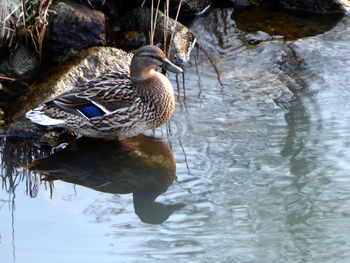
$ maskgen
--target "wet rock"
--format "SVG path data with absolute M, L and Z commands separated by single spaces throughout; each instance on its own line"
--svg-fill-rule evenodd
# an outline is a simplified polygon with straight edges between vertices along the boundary
M 256 45 L 259 44 L 264 41 L 269 41 L 273 39 L 270 35 L 266 33 L 261 31 L 256 31 L 258 32 L 250 33 L 246 34 L 244 37 L 245 43 L 248 43 L 252 45 Z
M 15 50 L 12 50 L 8 58 L 9 59 L 4 60 L 0 65 L 0 71 L 9 76 L 20 79 L 28 79 L 34 76 L 34 75 L 38 69 L 39 65 L 38 59 L 26 48 L 23 45 Z
M 0 126 L 1 126 L 5 123 L 4 118 L 4 112 L 0 107 Z
M 21 96 L 14 102 L 12 107 L 8 110 L 6 119 L 8 123 L 12 123 L 17 120 L 29 110 L 34 108 L 44 101 L 49 100 L 62 93 L 72 88 L 80 83 L 85 82 L 105 73 L 122 68 L 129 70 L 129 64 L 133 55 L 115 48 L 105 47 L 93 47 L 80 52 L 66 62 L 48 72 L 26 89 L 25 94 Z
M 288 78 L 288 69 L 280 67 L 285 64 L 286 59 L 291 64 L 294 59 L 292 52 L 284 41 L 273 41 L 269 34 L 262 32 L 244 32 L 240 30 L 234 20 L 230 18 L 237 10 L 233 8 L 231 9 L 213 9 L 203 16 L 197 19 L 191 28 L 197 39 L 199 49 L 198 56 L 199 62 L 194 60 L 195 65 L 197 63 L 203 67 L 206 76 L 211 76 L 211 80 L 217 78 L 217 82 L 222 89 L 226 91 L 225 96 L 226 103 L 234 104 L 238 109 L 253 109 L 260 113 L 256 114 L 274 114 L 274 112 L 288 107 L 295 99 L 293 92 L 289 89 Z M 260 42 L 253 47 L 254 41 Z M 201 60 L 201 56 L 205 57 L 206 59 Z
M 280 3 L 282 7 L 293 9 L 298 9 L 303 10 L 320 13 L 344 13 L 348 10 L 350 9 L 350 2 L 347 0 L 280 0 Z
M 170 41 L 171 35 L 171 29 L 174 28 L 175 30 L 170 50 L 170 59 L 175 63 L 179 64 L 183 63 L 188 60 L 190 52 L 195 41 L 193 34 L 189 30 L 189 29 L 180 23 L 170 18 L 168 26 L 168 30 L 166 30 L 164 25 L 165 20 L 165 16 L 162 12 L 158 12 L 155 32 L 154 39 L 154 44 L 161 46 L 164 42 L 164 32 L 166 31 L 167 41 Z M 151 26 L 151 10 L 147 8 L 136 8 L 129 13 L 123 18 L 120 20 L 122 21 L 121 28 L 123 30 L 133 30 L 143 32 L 145 36 L 149 37 L 149 33 Z
M 277 8 L 274 3 L 263 3 L 260 5 L 244 9 L 236 10 L 232 13 L 231 17 L 235 22 L 237 28 L 250 34 L 254 34 L 256 36 L 252 36 L 245 37 L 249 42 L 254 42 L 258 43 L 262 40 L 269 40 L 261 34 L 265 33 L 271 36 L 271 39 L 293 40 L 325 33 L 333 28 L 339 21 L 342 17 L 342 15 L 336 14 L 332 14 L 326 15 L 313 13 L 306 16 L 304 12 L 285 12 L 285 10 Z M 251 41 L 248 39 L 252 37 Z
M 24 138 L 32 140 L 35 140 L 35 144 L 39 146 L 45 146 L 56 147 L 65 142 L 70 141 L 74 141 L 76 137 L 68 133 L 62 128 L 51 127 L 47 127 L 41 126 L 31 122 L 31 121 L 23 116 L 22 118 L 21 118 L 9 128 L 5 126 L 0 126 L 0 135 L 3 136 L 11 137 Z
M 102 12 L 90 9 L 88 7 L 75 3 L 67 1 L 52 4 L 50 8 L 56 13 L 50 21 L 44 40 L 44 47 L 48 55 L 52 56 L 55 61 L 61 56 L 65 56 L 62 58 L 67 58 L 72 51 L 79 51 L 85 48 L 93 46 L 100 46 L 106 44 L 106 17 Z
M 29 120 L 24 117 L 22 117 L 22 118 L 12 125 L 11 128 L 4 127 L 0 128 L 0 134 L 3 136 L 21 137 L 24 138 L 34 138 L 38 139 L 39 138 L 45 134 L 44 128 L 41 126 L 37 125 L 33 123 Z

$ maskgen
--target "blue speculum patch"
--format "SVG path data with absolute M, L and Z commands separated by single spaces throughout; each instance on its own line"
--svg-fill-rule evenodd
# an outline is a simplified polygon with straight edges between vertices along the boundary
M 80 110 L 86 117 L 90 118 L 104 115 L 106 113 L 104 112 L 100 109 L 94 105 L 90 105 L 92 106 L 88 106 L 81 109 Z

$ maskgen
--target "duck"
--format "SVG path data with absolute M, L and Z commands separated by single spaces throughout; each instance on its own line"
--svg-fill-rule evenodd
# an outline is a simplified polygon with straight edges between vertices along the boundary
M 163 74 L 156 70 L 161 67 L 175 73 L 183 73 L 182 69 L 174 64 L 166 57 L 161 49 L 153 45 L 146 45 L 136 51 L 130 63 L 129 70 L 123 69 L 105 74 L 75 87 L 51 100 L 43 103 L 36 108 L 26 113 L 26 117 L 35 123 L 45 126 L 51 126 L 62 127 L 74 134 L 78 134 L 87 137 L 122 140 L 126 138 L 135 136 L 149 129 L 154 129 L 169 121 L 174 111 L 175 103 L 173 88 L 169 79 Z

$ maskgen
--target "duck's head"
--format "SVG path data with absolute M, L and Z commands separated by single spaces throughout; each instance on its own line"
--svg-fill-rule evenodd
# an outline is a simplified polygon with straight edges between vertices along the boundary
M 130 69 L 130 77 L 138 79 L 147 79 L 152 75 L 153 71 L 160 67 L 163 67 L 168 70 L 175 73 L 179 73 L 183 72 L 183 70 L 168 60 L 160 48 L 152 45 L 147 45 L 138 49 L 134 55 L 131 62 Z

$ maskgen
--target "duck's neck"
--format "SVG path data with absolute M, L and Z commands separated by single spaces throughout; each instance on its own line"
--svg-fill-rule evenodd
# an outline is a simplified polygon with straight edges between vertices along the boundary
M 150 93 L 157 92 L 165 91 L 173 93 L 173 91 L 171 83 L 166 76 L 165 76 L 161 73 L 154 70 L 155 69 L 151 69 L 146 72 L 143 72 L 143 76 L 141 77 L 137 77 L 131 76 L 131 79 L 135 87 L 136 87 L 144 92 Z

